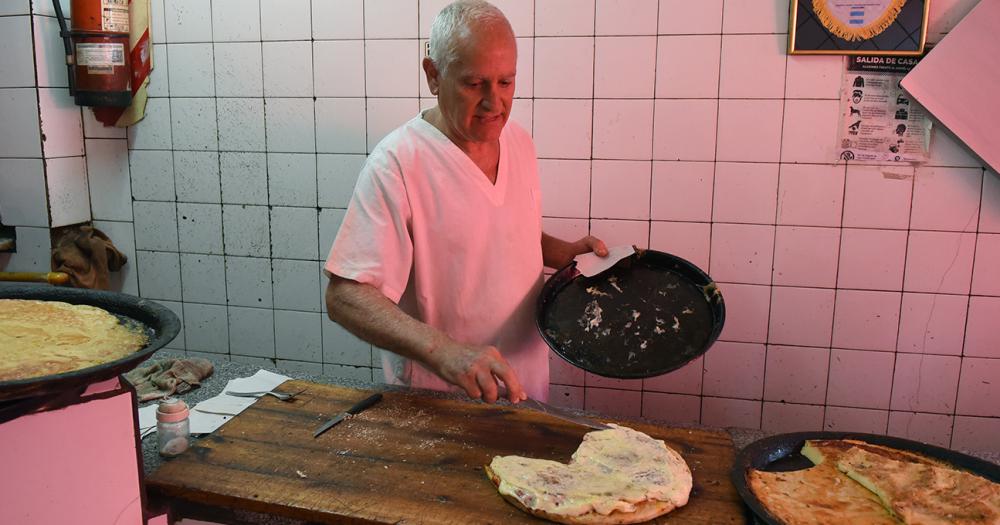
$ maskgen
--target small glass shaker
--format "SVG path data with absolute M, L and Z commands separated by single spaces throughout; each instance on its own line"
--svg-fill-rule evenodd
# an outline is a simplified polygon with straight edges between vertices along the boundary
M 156 413 L 157 419 L 157 439 L 159 454 L 166 457 L 176 456 L 188 449 L 190 432 L 189 421 L 189 408 L 183 400 L 171 397 L 167 397 L 162 400 L 158 406 Z

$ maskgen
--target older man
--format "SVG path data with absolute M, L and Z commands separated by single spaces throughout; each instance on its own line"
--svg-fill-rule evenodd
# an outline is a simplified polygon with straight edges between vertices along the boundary
M 483 1 L 458 1 L 444 8 L 432 24 L 430 56 L 422 61 L 428 85 L 439 103 L 386 136 L 371 153 L 360 175 L 355 192 L 325 266 L 330 282 L 325 295 L 330 317 L 361 338 L 383 349 L 383 365 L 387 382 L 441 390 L 460 388 L 471 397 L 494 402 L 506 386 L 507 396 L 514 403 L 529 397 L 544 400 L 548 397 L 548 351 L 533 325 L 535 299 L 541 289 L 543 264 L 559 268 L 578 254 L 593 250 L 603 256 L 607 249 L 599 239 L 588 236 L 572 244 L 542 233 L 536 155 L 529 135 L 515 123 L 508 123 L 515 86 L 517 44 L 509 22 L 497 8 Z

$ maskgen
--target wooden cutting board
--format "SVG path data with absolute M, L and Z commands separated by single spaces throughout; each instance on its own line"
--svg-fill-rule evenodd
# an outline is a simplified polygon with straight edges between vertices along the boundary
M 386 392 L 381 402 L 314 439 L 311 434 L 321 423 L 372 393 L 361 390 L 289 380 L 278 389 L 289 392 L 307 389 L 292 402 L 282 402 L 267 395 L 212 434 L 197 441 L 191 449 L 164 464 L 146 479 L 146 486 L 154 505 L 169 505 L 174 515 L 240 521 L 239 512 L 268 514 L 312 522 L 497 524 L 542 523 L 504 501 L 482 471 L 495 455 L 519 455 L 568 462 L 588 429 L 532 410 L 438 398 L 407 392 Z M 663 440 L 683 456 L 693 472 L 694 488 L 688 505 L 663 517 L 653 523 L 725 524 L 745 522 L 743 506 L 727 475 L 734 456 L 730 438 L 725 432 L 671 428 L 627 422 L 628 426 Z

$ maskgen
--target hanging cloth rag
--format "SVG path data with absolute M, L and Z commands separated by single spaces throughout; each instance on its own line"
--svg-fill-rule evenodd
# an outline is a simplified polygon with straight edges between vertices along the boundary
M 53 232 L 53 246 L 51 258 L 52 271 L 63 272 L 70 276 L 70 283 L 73 287 L 106 290 L 110 288 L 110 272 L 119 270 L 127 261 L 127 257 L 118 250 L 103 232 L 88 225 L 81 225 L 64 228 Z
M 176 394 L 182 394 L 200 385 L 201 381 L 213 374 L 214 366 L 210 361 L 202 358 L 191 358 L 187 359 L 168 359 L 156 362 L 150 365 L 137 368 L 123 375 L 136 389 L 138 400 L 142 402 L 157 399 Z
M 817 18 L 824 27 L 834 35 L 848 41 L 854 41 L 872 38 L 881 33 L 893 23 L 907 0 L 812 0 L 812 6 Z

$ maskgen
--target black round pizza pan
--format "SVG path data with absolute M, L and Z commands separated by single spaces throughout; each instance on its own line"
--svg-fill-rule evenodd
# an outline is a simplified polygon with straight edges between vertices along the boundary
M 0 381 L 0 404 L 8 404 L 28 398 L 56 395 L 86 385 L 113 378 L 134 368 L 172 340 L 180 331 L 180 321 L 174 313 L 165 307 L 149 300 L 122 293 L 96 290 L 54 287 L 41 285 L 2 285 L 0 289 L 0 299 L 22 299 L 55 301 L 99 307 L 115 315 L 124 323 L 137 323 L 145 329 L 148 337 L 148 344 L 138 351 L 117 360 L 86 368 L 63 373 L 24 379 Z
M 725 306 L 721 293 L 708 275 L 692 263 L 674 255 L 654 250 L 637 250 L 635 254 L 618 261 L 612 268 L 592 277 L 582 276 L 573 261 L 546 281 L 538 300 L 536 323 L 543 339 L 557 355 L 578 368 L 606 377 L 628 379 L 652 377 L 672 371 L 705 353 L 719 336 L 725 322 Z
M 959 468 L 978 475 L 991 481 L 1000 483 L 1000 466 L 959 452 L 928 444 L 897 437 L 862 433 L 816 431 L 779 434 L 758 440 L 743 448 L 737 455 L 730 473 L 731 479 L 742 499 L 752 512 L 756 522 L 771 525 L 784 525 L 784 523 L 768 512 L 750 489 L 745 475 L 750 468 L 767 471 L 792 471 L 812 467 L 813 463 L 799 453 L 806 440 L 856 440 L 918 453 L 933 459 L 941 460 Z

